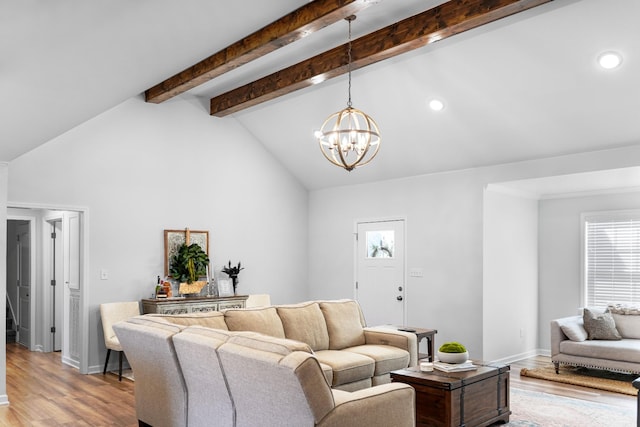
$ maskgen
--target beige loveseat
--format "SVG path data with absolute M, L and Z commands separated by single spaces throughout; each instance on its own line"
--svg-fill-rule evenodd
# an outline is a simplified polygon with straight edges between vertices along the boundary
M 561 364 L 634 373 L 640 373 L 640 310 L 619 304 L 610 304 L 606 310 L 610 314 L 609 331 L 605 331 L 605 337 L 591 336 L 585 328 L 583 315 L 570 316 L 550 321 L 551 358 L 557 373 Z M 619 338 L 615 337 L 617 332 Z
M 183 315 L 144 315 L 113 325 L 135 375 L 136 410 L 142 425 L 163 426 L 199 425 L 186 420 L 203 419 L 200 415 L 190 414 L 212 400 L 203 390 L 225 384 L 229 387 L 229 379 L 214 381 L 209 385 L 210 378 L 216 378 L 210 366 L 221 361 L 209 360 L 197 365 L 190 385 L 188 369 L 193 365 L 185 365 L 176 352 L 176 338 L 195 328 L 213 333 L 233 335 L 235 341 L 247 336 L 276 339 L 291 351 L 308 354 L 321 370 L 327 385 L 332 391 L 336 404 L 346 399 L 344 391 L 368 394 L 369 387 L 389 383 L 389 371 L 417 364 L 417 342 L 414 334 L 383 328 L 366 328 L 360 307 L 352 300 L 314 301 L 298 304 Z M 225 365 L 221 364 L 221 373 L 226 371 Z

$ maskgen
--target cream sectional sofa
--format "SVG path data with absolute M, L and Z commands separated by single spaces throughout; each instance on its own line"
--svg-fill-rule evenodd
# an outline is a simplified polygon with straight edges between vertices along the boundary
M 583 315 L 571 316 L 557 319 L 550 321 L 551 358 L 557 373 L 561 364 L 626 372 L 640 374 L 640 310 L 619 304 L 610 304 L 606 311 L 610 313 L 614 323 L 613 327 L 621 339 L 593 339 L 586 330 Z M 609 338 L 615 338 L 614 332 Z
M 220 374 L 215 385 L 208 385 L 209 378 L 217 378 L 210 365 L 222 362 L 203 357 L 202 366 L 208 367 L 199 375 L 199 368 L 191 372 L 191 388 L 188 370 L 176 352 L 178 338 L 189 333 L 193 335 L 209 333 L 231 334 L 235 341 L 247 336 L 274 339 L 291 351 L 309 355 L 319 367 L 337 402 L 345 400 L 344 392 L 368 393 L 364 390 L 391 382 L 388 372 L 417 364 L 417 344 L 415 334 L 384 328 L 366 328 L 360 306 L 354 300 L 312 301 L 299 304 L 243 309 L 233 309 L 222 312 L 180 315 L 163 315 L 159 314 L 139 316 L 114 326 L 136 378 L 135 386 L 136 406 L 141 425 L 164 426 L 198 425 L 186 420 L 203 419 L 201 415 L 189 415 L 211 399 L 206 395 L 208 387 L 221 387 Z M 171 398 L 158 391 L 169 387 L 177 397 Z M 158 371 L 149 365 L 161 367 Z M 227 377 L 225 384 L 229 386 Z

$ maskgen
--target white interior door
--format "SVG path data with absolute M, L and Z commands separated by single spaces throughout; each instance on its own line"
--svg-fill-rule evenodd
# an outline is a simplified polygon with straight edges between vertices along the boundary
M 364 313 L 367 326 L 373 326 L 386 324 L 405 325 L 405 257 L 404 220 L 392 220 L 394 221 L 362 222 L 357 224 L 356 265 L 356 297 Z
M 63 275 L 64 279 L 63 316 L 62 353 L 62 361 L 78 368 L 80 359 L 80 321 L 81 317 L 80 308 L 80 227 L 80 216 L 79 212 L 65 212 L 63 216 Z
M 17 341 L 21 344 L 29 348 L 31 343 L 31 311 L 30 307 L 31 303 L 30 299 L 31 291 L 31 244 L 30 223 L 18 225 L 16 230 L 17 260 L 18 307 L 17 309 L 18 325 Z

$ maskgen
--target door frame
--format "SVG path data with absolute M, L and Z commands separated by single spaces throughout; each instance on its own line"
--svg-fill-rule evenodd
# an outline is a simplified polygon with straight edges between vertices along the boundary
M 36 231 L 37 219 L 35 216 L 27 215 L 11 215 L 7 214 L 7 221 L 26 221 L 29 223 L 30 243 L 30 274 L 31 276 L 29 292 L 29 307 L 30 313 L 29 320 L 30 324 L 29 337 L 29 350 L 32 351 L 36 350 L 35 343 L 35 329 L 36 331 L 35 316 L 36 312 L 34 299 L 34 287 L 38 280 L 36 267 L 38 262 L 37 256 Z M 16 307 L 16 315 L 19 321 L 19 307 Z
M 7 209 L 51 210 L 58 211 L 71 211 L 81 213 L 80 228 L 80 276 L 81 284 L 79 292 L 80 294 L 80 314 L 79 325 L 80 333 L 78 345 L 80 349 L 79 364 L 78 368 L 80 373 L 85 374 L 89 373 L 88 365 L 89 359 L 89 315 L 88 311 L 89 291 L 89 278 L 88 276 L 90 268 L 89 249 L 89 207 L 33 203 L 28 203 L 9 201 L 7 203 Z M 8 215 L 10 219 L 16 215 Z M 39 278 L 41 284 L 43 279 Z M 30 314 L 34 316 L 34 311 Z M 31 303 L 33 307 L 33 298 Z
M 403 324 L 407 326 L 409 290 L 407 285 L 408 281 L 407 258 L 408 258 L 407 247 L 407 217 L 399 215 L 397 216 L 380 217 L 374 218 L 357 219 L 354 221 L 353 242 L 353 295 L 353 299 L 357 300 L 357 290 L 356 285 L 358 281 L 358 238 L 358 225 L 365 223 L 376 223 L 396 221 L 402 221 L 403 225 L 404 242 L 403 245 L 404 258 L 403 263 L 404 282 L 403 317 Z
M 56 326 L 55 321 L 51 325 L 53 316 L 53 302 L 58 285 L 64 294 L 64 280 L 59 280 L 56 284 L 56 289 L 52 289 L 50 282 L 52 278 L 50 275 L 52 264 L 53 253 L 50 234 L 55 222 L 62 222 L 63 218 L 63 211 L 57 211 L 54 213 L 42 216 L 42 254 L 43 260 L 42 264 L 43 270 L 42 274 L 43 294 L 43 321 L 42 325 L 43 329 L 43 344 L 45 352 L 56 352 L 54 338 L 51 332 L 47 332 L 51 326 Z M 63 297 L 61 302 L 56 299 L 56 311 L 68 309 Z M 56 334 L 60 334 L 63 340 L 68 338 L 68 333 L 64 329 L 64 324 L 62 324 L 59 332 L 56 327 Z M 64 257 L 64 252 L 60 250 L 60 254 L 56 253 L 57 257 Z M 55 237 L 62 240 L 63 235 Z

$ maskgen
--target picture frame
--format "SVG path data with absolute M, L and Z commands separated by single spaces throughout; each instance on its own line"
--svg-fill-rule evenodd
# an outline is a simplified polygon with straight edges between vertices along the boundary
M 169 270 L 171 258 L 175 255 L 181 245 L 185 243 L 191 244 L 193 243 L 197 243 L 209 257 L 209 232 L 204 230 L 189 230 L 188 228 L 183 230 L 170 229 L 164 230 L 164 277 L 170 277 Z
M 234 296 L 234 292 L 232 279 L 228 278 L 223 278 L 225 279 L 219 279 L 217 280 L 218 290 L 218 295 L 219 297 L 223 297 Z

